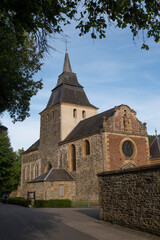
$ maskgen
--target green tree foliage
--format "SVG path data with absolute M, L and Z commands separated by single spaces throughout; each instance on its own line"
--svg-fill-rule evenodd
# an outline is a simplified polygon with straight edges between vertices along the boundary
M 106 31 L 107 27 L 113 23 L 117 27 L 123 29 L 129 27 L 134 39 L 140 31 L 142 31 L 143 43 L 142 48 L 149 49 L 149 46 L 145 44 L 145 38 L 153 38 L 155 42 L 159 42 L 160 38 L 160 2 L 155 0 L 97 0 L 84 0 L 84 4 L 81 13 L 80 21 L 77 27 L 81 30 L 80 36 L 90 31 L 93 38 L 96 38 L 98 33 L 100 38 L 104 38 L 106 35 Z
M 0 0 L 0 9 L 7 14 L 13 12 L 14 14 L 11 20 L 18 34 L 19 33 L 25 31 L 29 33 L 35 33 L 42 46 L 44 46 L 46 42 L 46 35 L 62 31 L 62 24 L 69 24 L 71 19 L 75 20 L 77 24 L 76 28 L 80 28 L 80 35 L 82 35 L 91 32 L 91 37 L 95 39 L 98 35 L 101 39 L 106 36 L 106 28 L 113 23 L 115 26 L 123 29 L 129 26 L 134 38 L 142 29 L 143 34 L 148 38 L 153 37 L 156 43 L 158 42 L 160 37 L 160 2 L 157 0 L 90 0 L 35 0 L 34 1 L 30 0 Z M 148 49 L 148 48 L 143 39 L 143 43 L 142 47 Z
M 80 31 L 79 36 L 90 33 L 92 38 L 102 38 L 106 37 L 106 30 L 109 26 L 113 25 L 122 29 L 129 27 L 134 39 L 142 31 L 142 48 L 149 49 L 149 47 L 145 42 L 145 38 L 153 38 L 155 42 L 159 42 L 160 36 L 160 1 L 152 0 L 82 0 L 22 0 L 1 0 L 0 3 L 0 63 L 0 114 L 7 109 L 13 121 L 23 121 L 29 114 L 30 98 L 36 94 L 38 90 L 42 88 L 42 81 L 33 81 L 33 76 L 41 67 L 40 59 L 43 58 L 43 53 L 48 50 L 48 46 L 47 41 L 49 36 L 58 33 L 62 33 L 63 25 L 71 23 L 71 20 L 76 22 L 76 28 Z
M 12 184 L 13 188 L 13 189 L 17 189 L 18 185 L 20 184 L 21 170 L 21 161 L 22 157 L 23 149 L 20 149 L 16 152 L 14 152 L 14 160 L 12 170 L 11 178 L 10 180 Z
M 65 0 L 22 0 L 24 1 L 18 0 L 0 0 L 0 7 L 1 11 L 12 24 L 14 28 L 17 39 L 20 41 L 24 31 L 28 33 L 33 33 L 36 37 L 36 39 L 40 49 L 46 49 L 47 39 L 47 35 L 54 33 L 60 33 L 62 30 L 61 23 L 67 24 L 69 23 L 68 18 L 72 18 L 77 11 L 76 9 L 77 5 L 77 1 Z
M 11 119 L 12 117 L 15 122 L 16 120 L 23 121 L 27 115 L 29 117 L 29 112 L 30 100 L 32 96 L 36 94 L 38 90 L 42 88 L 42 81 L 34 81 L 33 76 L 41 67 L 40 59 L 42 58 L 42 52 L 38 52 L 35 44 L 34 37 L 24 32 L 20 36 L 20 40 L 15 32 L 15 27 L 7 16 L 1 13 L 0 22 L 0 50 L 1 48 L 0 55 L 0 114 L 6 110 L 10 113 Z
M 21 162 L 21 151 L 23 150 L 19 150 L 18 153 L 13 152 L 13 150 L 11 147 L 10 141 L 8 136 L 7 131 L 0 131 L 0 192 L 10 191 L 15 190 L 20 182 Z

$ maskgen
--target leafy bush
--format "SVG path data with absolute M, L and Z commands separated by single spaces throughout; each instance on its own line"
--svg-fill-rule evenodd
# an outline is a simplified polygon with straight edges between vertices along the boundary
M 71 200 L 67 199 L 52 199 L 50 200 L 35 200 L 35 206 L 38 208 L 46 207 L 47 208 L 67 208 L 72 206 L 72 204 Z
M 7 203 L 10 204 L 19 205 L 27 207 L 30 203 L 31 205 L 31 201 L 26 199 L 22 197 L 9 197 Z

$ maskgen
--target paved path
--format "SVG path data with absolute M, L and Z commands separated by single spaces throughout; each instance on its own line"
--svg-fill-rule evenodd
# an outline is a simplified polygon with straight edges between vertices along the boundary
M 160 238 L 153 235 L 110 224 L 99 220 L 99 210 L 96 208 L 82 208 L 60 209 L 32 209 L 6 204 L 0 204 L 0 239 L 5 240 L 98 240 L 160 240 Z

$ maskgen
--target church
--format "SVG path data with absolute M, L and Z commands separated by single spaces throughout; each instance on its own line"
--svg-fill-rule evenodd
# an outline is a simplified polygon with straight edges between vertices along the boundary
M 98 201 L 98 182 L 97 175 L 99 172 L 106 171 L 129 168 L 149 164 L 149 146 L 146 125 L 136 118 L 136 112 L 128 106 L 123 104 L 117 106 L 98 114 L 98 108 L 90 103 L 83 88 L 79 82 L 76 75 L 72 70 L 67 51 L 66 50 L 62 74 L 59 75 L 57 84 L 53 90 L 45 109 L 40 114 L 40 139 L 38 140 L 24 152 L 22 157 L 21 178 L 21 196 L 26 198 L 28 192 L 35 192 L 35 199 L 69 199 L 77 201 Z

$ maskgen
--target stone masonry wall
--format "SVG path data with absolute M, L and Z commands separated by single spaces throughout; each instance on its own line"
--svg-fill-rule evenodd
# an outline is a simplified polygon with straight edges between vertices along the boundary
M 41 114 L 41 120 L 40 137 L 40 141 L 39 156 L 41 160 L 41 174 L 43 173 L 47 163 L 50 163 L 51 164 L 53 168 L 59 168 L 59 161 L 58 163 L 59 155 L 59 151 L 58 144 L 60 140 L 60 115 L 61 117 L 60 106 L 58 105 L 50 109 L 48 109 L 42 113 Z
M 62 181 L 64 182 L 59 181 L 57 182 L 47 182 L 29 183 L 27 185 L 27 190 L 30 192 L 34 192 L 35 190 L 35 195 L 37 200 L 41 200 L 41 199 L 45 200 L 54 199 L 68 199 L 73 200 L 75 197 L 75 182 L 73 181 Z M 64 196 L 59 196 L 59 185 L 63 185 L 64 187 Z
M 132 228 L 137 229 L 155 234 L 160 236 L 160 163 L 155 165 L 150 165 L 128 169 L 106 172 L 98 174 L 99 184 L 100 213 L 100 216 L 102 220 L 118 224 Z
M 79 201 L 88 201 L 88 197 L 90 201 L 98 201 L 98 184 L 97 173 L 103 171 L 102 150 L 102 145 L 101 136 L 102 135 L 99 134 L 91 136 L 85 138 L 74 141 L 60 146 L 61 158 L 60 160 L 61 164 L 61 168 L 67 169 L 67 171 L 69 171 L 73 177 L 75 181 L 76 187 L 76 200 Z M 76 148 L 76 171 L 70 171 L 69 168 L 69 145 L 74 144 Z M 83 155 L 83 143 L 87 139 L 90 143 L 90 155 Z
M 38 150 L 31 152 L 22 155 L 22 159 L 21 174 L 21 196 L 26 197 L 27 195 L 27 182 L 31 181 L 33 179 L 41 174 L 41 161 L 38 157 Z

